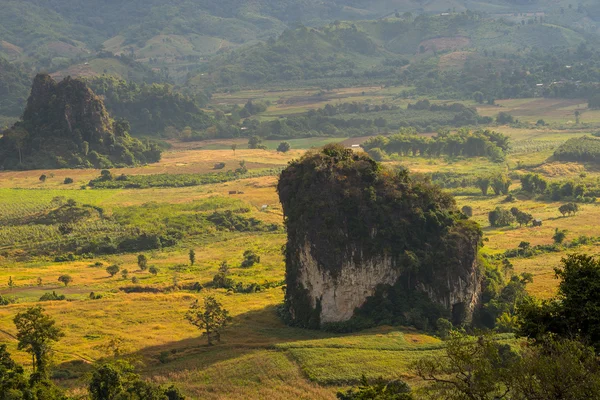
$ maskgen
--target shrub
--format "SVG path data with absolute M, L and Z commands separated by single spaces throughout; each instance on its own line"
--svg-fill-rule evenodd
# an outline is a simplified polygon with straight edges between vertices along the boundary
M 68 177 L 64 179 L 64 184 L 70 184 L 74 183 L 74 180 L 71 178 Z
M 54 290 L 52 293 L 48 292 L 49 293 L 46 293 L 40 297 L 39 301 L 43 302 L 44 301 L 61 301 L 66 300 L 66 297 L 63 295 L 58 295 Z
M 282 142 L 278 145 L 277 150 L 279 152 L 285 153 L 288 152 L 291 148 L 291 146 L 289 142 Z
M 112 265 L 106 268 L 106 272 L 112 277 L 116 275 L 120 270 L 119 266 L 115 265 Z
M 152 266 L 149 268 L 149 272 L 154 275 L 156 276 L 160 271 L 156 266 Z
M 69 275 L 61 275 L 58 279 L 58 281 L 62 283 L 66 286 L 73 281 L 72 277 Z
M 243 268 L 249 268 L 256 264 L 260 262 L 260 256 L 256 255 L 252 250 L 246 250 L 243 255 L 244 256 L 244 260 L 242 261 L 241 266 Z

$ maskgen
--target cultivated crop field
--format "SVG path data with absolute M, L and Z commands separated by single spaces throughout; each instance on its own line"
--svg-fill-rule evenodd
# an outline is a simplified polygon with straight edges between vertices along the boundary
M 278 200 L 275 174 L 236 178 L 226 182 L 180 187 L 97 189 L 84 186 L 101 173 L 97 170 L 57 170 L 49 171 L 0 172 L 0 295 L 15 299 L 15 303 L 0 307 L 0 343 L 6 343 L 19 362 L 29 365 L 30 357 L 16 349 L 15 330 L 12 320 L 16 313 L 34 304 L 42 304 L 67 334 L 57 345 L 54 357 L 56 379 L 74 394 L 81 393 L 82 378 L 92 362 L 110 354 L 122 354 L 137 361 L 144 376 L 160 383 L 174 383 L 193 398 L 222 399 L 273 398 L 334 399 L 337 389 L 357 383 L 363 373 L 369 377 L 404 378 L 418 386 L 409 366 L 422 356 L 439 354 L 443 342 L 433 336 L 406 327 L 383 327 L 352 334 L 336 334 L 287 327 L 276 312 L 283 299 L 284 266 L 282 248 L 286 240 L 282 210 Z M 564 202 L 516 194 L 513 202 L 506 203 L 506 196 L 484 195 L 474 186 L 450 188 L 460 207 L 467 205 L 473 208 L 473 219 L 480 223 L 486 237 L 482 253 L 491 256 L 518 248 L 523 241 L 533 246 L 552 244 L 555 230 L 566 230 L 566 245 L 560 251 L 510 258 L 515 273 L 529 272 L 534 276 L 528 290 L 540 299 L 555 295 L 557 283 L 553 269 L 564 255 L 574 252 L 600 253 L 600 206 L 592 201 L 581 203 L 577 214 L 563 217 L 558 209 Z M 485 158 L 461 158 L 397 157 L 384 161 L 385 168 L 396 168 L 399 164 L 419 173 L 493 174 L 503 172 L 511 176 L 511 190 L 520 190 L 520 174 L 536 173 L 551 182 L 571 181 L 592 184 L 600 181 L 599 168 L 583 163 L 552 161 L 553 150 L 570 138 L 583 135 L 581 130 L 494 128 L 510 136 L 514 147 L 504 163 L 494 163 Z M 301 156 L 307 149 L 348 138 L 313 138 L 293 140 L 291 152 L 281 154 L 273 150 L 276 143 L 266 142 L 268 150 L 247 150 L 243 140 L 175 143 L 158 164 L 141 167 L 111 170 L 112 176 L 173 175 L 217 173 L 213 165 L 223 162 L 226 170 L 235 170 L 243 159 L 250 174 L 285 166 L 290 160 Z M 198 330 L 183 320 L 190 303 L 209 294 L 215 295 L 234 318 L 217 346 L 208 346 Z M 493 229 L 488 221 L 488 213 L 497 207 L 516 207 L 543 221 L 542 227 L 512 225 Z M 165 233 L 174 230 L 184 233 L 182 237 L 158 248 L 130 251 L 120 242 L 132 235 Z M 223 261 L 228 263 L 231 279 L 242 288 L 255 288 L 244 292 L 210 287 Z M 94 240 L 112 242 L 117 250 L 92 257 L 85 252 L 86 244 Z M 250 268 L 242 268 L 243 252 L 251 249 L 261 260 Z M 59 210 L 66 206 L 86 216 L 65 222 Z M 156 273 L 139 269 L 137 254 L 144 254 Z M 41 302 L 40 297 L 49 292 L 65 296 L 66 300 Z M 68 273 L 74 280 L 66 287 L 58 281 L 58 277 Z M 105 268 L 116 264 L 121 271 L 110 277 Z M 191 248 L 196 252 L 195 264 L 191 265 L 187 255 Z M 576 242 L 583 234 L 590 240 Z M 68 176 L 76 182 L 63 184 Z M 239 144 L 235 152 L 231 148 L 232 142 Z M 39 181 L 40 174 L 48 176 L 44 182 Z

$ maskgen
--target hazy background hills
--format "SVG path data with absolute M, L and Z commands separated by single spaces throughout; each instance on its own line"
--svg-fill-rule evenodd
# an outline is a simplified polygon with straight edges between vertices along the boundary
M 553 55 L 568 50 L 567 58 L 583 45 L 594 49 L 600 35 L 600 4 L 591 0 L 572 2 L 568 0 L 394 0 L 390 1 L 342 0 L 259 0 L 251 2 L 239 0 L 131 0 L 127 1 L 107 0 L 92 2 L 80 0 L 3 0 L 0 19 L 0 126 L 4 115 L 13 118 L 21 113 L 28 93 L 29 81 L 36 72 L 45 71 L 54 77 L 110 75 L 134 83 L 169 83 L 182 86 L 174 89 L 197 99 L 205 99 L 207 93 L 216 89 L 298 82 L 312 82 L 327 87 L 369 82 L 404 83 L 410 79 L 423 83 L 422 71 L 438 74 L 456 73 L 475 66 L 492 64 L 496 70 L 513 66 L 542 67 L 530 56 L 543 51 Z M 429 90 L 440 91 L 436 85 L 428 83 Z M 551 79 L 564 79 L 561 75 L 554 74 Z

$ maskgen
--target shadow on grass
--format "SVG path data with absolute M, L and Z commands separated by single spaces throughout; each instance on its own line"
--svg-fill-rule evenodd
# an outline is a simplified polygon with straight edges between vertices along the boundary
M 276 306 L 268 306 L 262 309 L 251 311 L 235 316 L 232 321 L 223 332 L 220 343 L 209 346 L 206 337 L 199 331 L 196 337 L 167 343 L 160 345 L 147 347 L 135 352 L 122 355 L 123 358 L 142 361 L 141 373 L 151 376 L 158 374 L 162 375 L 189 370 L 199 370 L 207 368 L 214 364 L 237 358 L 258 351 L 275 350 L 278 343 L 349 336 L 320 331 L 296 328 L 285 325 L 277 314 Z M 92 364 L 85 363 L 80 360 L 76 360 L 56 365 L 55 374 L 58 379 L 72 380 L 83 376 L 92 369 Z M 188 324 L 183 319 L 180 324 Z

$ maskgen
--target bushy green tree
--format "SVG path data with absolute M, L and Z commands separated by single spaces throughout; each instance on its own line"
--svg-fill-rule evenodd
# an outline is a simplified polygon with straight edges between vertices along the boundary
M 243 255 L 244 259 L 241 264 L 242 269 L 243 268 L 249 268 L 256 264 L 256 263 L 260 263 L 260 256 L 257 255 L 254 251 L 250 250 L 246 250 Z
M 349 389 L 346 391 L 338 391 L 336 397 L 340 400 L 412 400 L 411 388 L 404 382 L 400 380 L 388 381 L 381 379 L 371 382 L 363 375 L 358 387 Z
M 62 283 L 66 286 L 73 281 L 73 278 L 69 275 L 61 275 L 58 279 L 58 281 Z
M 520 322 L 519 334 L 536 339 L 550 333 L 569 338 L 579 336 L 600 350 L 600 260 L 589 255 L 569 255 L 561 260 L 562 266 L 555 269 L 556 277 L 560 280 L 558 294 L 555 298 L 544 301 L 529 299 L 517 308 Z
M 140 254 L 139 256 L 138 254 L 137 261 L 138 267 L 139 267 L 141 271 L 145 271 L 147 268 L 147 264 L 148 260 L 146 256 L 142 254 Z
M 514 222 L 515 218 L 513 214 L 508 210 L 499 207 L 495 207 L 497 208 L 488 213 L 488 217 L 491 227 L 499 227 L 508 226 Z
M 106 272 L 112 277 L 113 277 L 120 271 L 120 267 L 117 265 L 112 265 L 106 268 Z
M 27 351 L 32 355 L 34 372 L 41 378 L 46 378 L 48 371 L 49 356 L 53 342 L 57 341 L 64 336 L 60 328 L 56 327 L 56 321 L 50 316 L 44 313 L 45 310 L 39 306 L 29 308 L 25 311 L 18 313 L 13 320 L 17 330 L 18 349 Z
M 202 304 L 197 300 L 191 305 L 185 317 L 188 322 L 200 329 L 207 338 L 209 345 L 213 345 L 214 341 L 220 342 L 222 330 L 228 325 L 231 319 L 227 310 L 223 308 L 222 304 L 216 300 L 213 296 L 209 296 L 204 299 L 204 304 Z
M 286 141 L 282 142 L 278 145 L 277 150 L 279 152 L 285 153 L 289 151 L 291 148 L 291 146 L 289 142 L 284 142 Z

